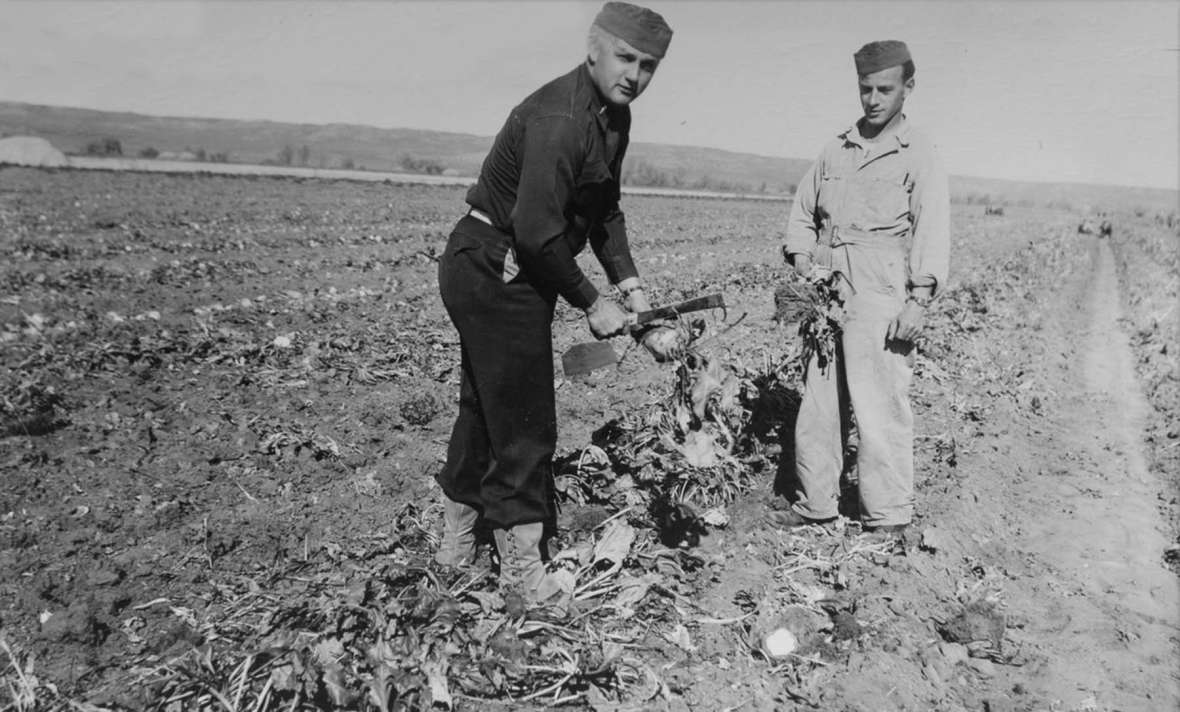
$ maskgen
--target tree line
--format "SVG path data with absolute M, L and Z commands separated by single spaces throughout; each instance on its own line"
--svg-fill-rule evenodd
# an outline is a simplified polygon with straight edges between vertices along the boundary
M 794 194 L 797 186 L 793 183 L 780 186 L 773 186 L 764 181 L 758 184 L 727 180 L 704 175 L 690 179 L 685 177 L 681 171 L 671 172 L 659 168 L 641 159 L 634 161 L 627 161 L 621 178 L 624 185 L 640 187 L 654 187 L 727 193 L 768 194 L 779 194 L 784 187 L 786 194 Z
M 642 159 L 627 162 L 622 177 L 623 185 L 730 193 L 783 194 L 793 194 L 797 188 L 794 184 L 770 185 L 764 181 L 759 184 L 727 180 L 706 175 L 687 178 L 682 171 L 668 171 Z M 270 157 L 261 159 L 262 165 L 270 165 L 327 168 L 328 160 L 323 154 L 316 155 L 308 144 L 285 143 Z M 137 156 L 153 160 L 160 157 L 201 162 L 231 163 L 231 155 L 227 152 L 208 151 L 205 147 L 192 148 L 188 146 L 179 155 L 148 146 L 139 150 Z M 406 172 L 440 176 L 447 170 L 447 166 L 435 159 L 418 157 L 404 152 L 396 160 L 396 166 Z M 105 137 L 86 144 L 85 151 L 86 155 L 116 157 L 125 155 L 120 139 Z M 352 157 L 340 157 L 335 161 L 336 167 L 348 170 L 363 169 Z
M 104 157 L 124 157 L 123 143 L 119 139 L 105 137 L 101 139 L 89 142 L 85 147 L 84 151 L 86 155 Z M 186 145 L 182 155 L 192 156 L 191 160 L 202 162 L 212 162 L 225 163 L 230 162 L 230 154 L 226 152 L 207 151 L 204 147 L 192 148 Z M 139 158 L 155 159 L 164 154 L 153 146 L 148 146 L 139 150 L 137 154 Z

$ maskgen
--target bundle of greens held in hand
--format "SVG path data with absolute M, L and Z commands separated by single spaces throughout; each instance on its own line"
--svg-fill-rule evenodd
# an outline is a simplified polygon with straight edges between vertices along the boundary
M 776 292 L 776 317 L 779 321 L 789 323 L 798 322 L 802 346 L 801 361 L 808 364 L 812 356 L 816 356 L 819 369 L 826 369 L 834 357 L 845 316 L 844 302 L 837 281 L 843 277 L 838 271 L 818 276 L 813 272 L 812 276 L 788 283 Z
M 809 363 L 812 356 L 816 356 L 818 368 L 825 370 L 834 357 L 845 317 L 844 302 L 836 283 L 841 273 L 834 273 L 826 279 L 812 283 L 813 308 L 809 310 L 800 324 L 799 333 L 803 340 L 803 356 L 805 363 Z

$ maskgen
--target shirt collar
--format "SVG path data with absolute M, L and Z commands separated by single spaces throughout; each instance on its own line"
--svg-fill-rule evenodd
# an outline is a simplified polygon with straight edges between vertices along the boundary
M 578 86 L 579 105 L 584 106 L 589 112 L 595 116 L 596 120 L 603 129 L 607 127 L 609 118 L 607 105 L 602 99 L 594 85 L 588 66 L 584 63 L 579 66 L 578 73 Z
M 904 148 L 910 146 L 910 125 L 906 116 L 902 114 L 901 120 L 898 124 L 884 140 L 869 141 L 861 136 L 858 126 L 856 122 L 837 135 L 846 142 L 862 148 L 868 143 L 875 143 L 879 144 L 891 140 L 895 140 L 899 146 Z
M 595 118 L 600 127 L 605 131 L 611 124 L 612 114 L 618 111 L 617 109 L 612 111 L 612 107 L 603 100 L 594 84 L 587 65 L 583 62 L 578 69 L 578 93 L 582 97 L 579 101 Z

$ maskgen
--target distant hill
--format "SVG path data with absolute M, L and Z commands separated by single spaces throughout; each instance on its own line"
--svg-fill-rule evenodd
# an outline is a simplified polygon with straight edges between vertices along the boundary
M 493 137 L 425 130 L 342 124 L 321 125 L 205 118 L 167 117 L 0 101 L 0 137 L 14 135 L 41 136 L 69 155 L 109 151 L 115 141 L 124 156 L 154 155 L 257 164 L 422 172 L 462 176 L 476 175 Z M 701 147 L 637 143 L 630 146 L 624 169 L 624 181 L 631 185 L 779 195 L 791 194 L 811 160 L 773 157 Z M 1148 188 L 1024 182 L 956 176 L 951 179 L 952 195 L 957 202 L 1015 204 L 1092 209 L 1168 212 L 1180 210 L 1176 191 Z
M 400 160 L 407 155 L 420 159 L 451 160 L 457 169 L 476 170 L 491 141 L 485 137 L 408 129 L 381 129 L 369 126 L 336 124 L 320 125 L 222 119 L 148 116 L 141 114 L 4 102 L 0 102 L 0 135 L 24 134 L 42 136 L 68 154 L 86 153 L 88 145 L 112 137 L 120 142 L 124 156 L 137 156 L 146 149 L 174 153 L 187 152 L 226 155 L 231 163 L 282 163 L 285 148 L 291 151 L 291 163 L 301 165 L 300 149 L 307 147 L 306 166 L 333 168 L 343 167 L 348 160 L 357 166 L 378 170 L 401 169 Z
M 360 125 L 335 124 L 321 125 L 239 120 L 150 116 L 131 113 L 0 102 L 0 135 L 30 135 L 43 137 L 68 154 L 85 154 L 89 146 L 110 138 L 119 141 L 123 156 L 136 157 L 144 151 L 225 157 L 229 162 L 302 165 L 324 168 L 359 168 L 386 171 L 446 172 L 451 175 L 476 176 L 493 137 L 415 129 L 386 129 Z M 705 148 L 637 143 L 630 146 L 625 167 L 629 184 L 789 195 L 810 161 L 767 157 Z
M 950 189 L 953 201 L 958 203 L 1012 205 L 1065 208 L 1088 213 L 1103 211 L 1115 213 L 1138 213 L 1147 215 L 1180 213 L 1180 192 L 1160 188 L 1117 186 L 1079 183 L 1046 183 L 961 176 L 950 176 Z

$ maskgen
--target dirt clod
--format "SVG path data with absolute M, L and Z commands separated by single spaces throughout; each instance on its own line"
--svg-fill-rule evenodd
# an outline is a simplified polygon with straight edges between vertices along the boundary
M 949 620 L 938 626 L 938 631 L 946 641 L 965 645 L 978 642 L 988 643 L 997 651 L 1001 647 L 1005 629 L 1005 618 L 994 603 L 984 600 L 971 602 Z
M 40 633 L 42 638 L 49 641 L 96 645 L 102 641 L 107 631 L 95 615 L 90 604 L 86 602 L 79 602 L 70 605 L 67 609 L 51 613 L 47 620 L 42 624 Z
M 443 404 L 438 397 L 431 393 L 421 393 L 402 402 L 399 406 L 399 412 L 403 419 L 411 425 L 420 427 L 428 425 L 439 415 L 443 408 Z
M 833 636 L 835 640 L 853 640 L 859 637 L 863 631 L 863 627 L 859 622 L 854 615 L 846 611 L 838 611 L 832 616 Z

